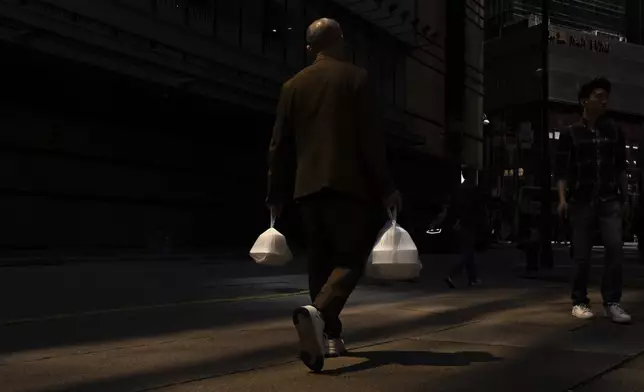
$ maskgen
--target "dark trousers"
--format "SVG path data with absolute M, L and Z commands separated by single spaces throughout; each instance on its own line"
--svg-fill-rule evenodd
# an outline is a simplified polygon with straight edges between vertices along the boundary
M 539 258 L 541 247 L 541 243 L 537 241 L 532 241 L 524 245 L 524 249 L 526 260 L 526 268 L 527 272 L 535 272 L 539 270 Z
M 470 282 L 475 282 L 478 278 L 478 269 L 475 261 L 476 231 L 473 227 L 461 226 L 458 231 L 460 251 L 460 256 L 458 261 L 452 268 L 449 277 L 452 278 L 460 275 L 465 268 L 469 283 Z
M 530 226 L 523 228 L 522 239 L 519 243 L 519 248 L 524 252 L 526 260 L 526 271 L 529 273 L 537 272 L 540 267 L 539 258 L 542 246 L 542 239 L 539 230 L 531 224 Z
M 617 201 L 602 201 L 589 203 L 571 203 L 570 208 L 570 213 L 572 228 L 572 247 L 575 266 L 572 288 L 572 297 L 573 305 L 588 304 L 587 287 L 590 269 L 590 262 L 593 243 L 592 242 L 595 225 L 599 225 L 605 249 L 605 263 L 601 290 L 604 304 L 611 303 L 620 303 L 622 293 L 623 225 L 621 204 Z
M 308 242 L 309 264 L 309 289 L 313 305 L 320 311 L 325 322 L 325 332 L 329 338 L 341 337 L 342 325 L 339 316 L 341 312 L 363 273 L 368 256 L 376 241 L 377 229 L 372 225 L 373 213 L 373 206 L 350 197 L 328 191 L 324 191 L 299 201 L 304 226 Z

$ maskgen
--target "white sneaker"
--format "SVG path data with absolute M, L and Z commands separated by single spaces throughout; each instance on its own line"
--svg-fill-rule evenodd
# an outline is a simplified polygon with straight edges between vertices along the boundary
M 326 339 L 326 357 L 329 358 L 339 357 L 347 353 L 347 350 L 345 345 L 343 339 L 339 338 L 332 339 Z
M 586 320 L 591 319 L 594 317 L 594 313 L 590 309 L 589 305 L 585 304 L 579 304 L 581 305 L 577 305 L 573 306 L 572 311 L 572 315 L 577 318 L 580 319 Z
M 318 372 L 322 370 L 324 365 L 325 350 L 324 335 L 324 322 L 319 311 L 314 306 L 304 306 L 296 309 L 293 313 L 293 322 L 299 335 L 300 349 L 300 358 L 305 365 L 314 372 Z
M 632 319 L 630 315 L 621 307 L 619 303 L 612 303 L 604 306 L 605 316 L 611 318 L 612 322 L 619 323 L 630 323 Z

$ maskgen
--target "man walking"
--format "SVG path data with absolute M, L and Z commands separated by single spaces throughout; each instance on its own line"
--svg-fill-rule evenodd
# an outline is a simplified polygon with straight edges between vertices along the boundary
M 377 112 L 373 103 L 373 94 L 368 87 L 366 71 L 342 61 L 344 50 L 343 34 L 340 25 L 334 20 L 324 18 L 314 22 L 307 30 L 307 49 L 316 56 L 316 61 L 283 85 L 269 151 L 268 206 L 274 216 L 279 216 L 283 205 L 291 195 L 286 195 L 291 175 L 288 170 L 290 158 L 296 161 L 294 197 L 300 209 L 308 241 L 309 261 L 309 289 L 313 305 L 299 308 L 294 311 L 293 320 L 300 339 L 300 358 L 312 371 L 321 371 L 325 356 L 338 356 L 345 352 L 339 315 L 362 274 L 370 251 L 376 241 L 377 229 L 370 226 L 376 202 L 381 203 L 388 208 L 401 208 L 401 197 L 392 180 L 387 165 L 384 135 L 378 125 Z
M 463 181 L 460 185 L 452 201 L 450 208 L 452 214 L 457 221 L 455 227 L 459 238 L 460 254 L 459 259 L 450 271 L 448 276 L 444 279 L 449 288 L 456 288 L 454 281 L 465 269 L 469 286 L 476 286 L 480 284 L 478 270 L 475 258 L 477 243 L 485 233 L 480 229 L 484 226 L 488 226 L 484 222 L 487 217 L 487 209 L 476 180 L 476 171 L 468 167 L 463 169 L 462 173 Z
M 605 116 L 606 109 L 611 89 L 611 83 L 606 79 L 598 78 L 582 86 L 579 92 L 578 99 L 583 108 L 583 114 L 581 122 L 567 128 L 560 136 L 556 167 L 559 196 L 558 212 L 564 217 L 569 210 L 572 227 L 572 246 L 575 269 L 572 287 L 573 316 L 582 319 L 589 319 L 593 317 L 587 294 L 587 286 L 589 275 L 593 233 L 595 224 L 599 224 L 605 248 L 605 262 L 602 286 L 603 303 L 606 316 L 618 323 L 627 323 L 631 321 L 631 316 L 621 308 L 623 241 L 622 233 L 623 215 L 623 207 L 628 207 L 626 168 L 625 141 L 621 132 L 611 120 Z M 566 198 L 566 188 L 569 189 L 570 207 Z

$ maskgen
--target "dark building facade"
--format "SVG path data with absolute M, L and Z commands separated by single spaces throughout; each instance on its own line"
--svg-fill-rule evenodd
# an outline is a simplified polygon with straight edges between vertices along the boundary
M 446 2 L 398 1 L 396 7 L 376 1 L 276 0 L 230 1 L 197 0 L 116 0 L 0 1 L 0 46 L 3 50 L 2 75 L 4 109 L 11 115 L 1 118 L 0 154 L 4 167 L 0 189 L 0 249 L 173 248 L 248 246 L 268 224 L 264 204 L 266 167 L 265 158 L 280 84 L 311 61 L 305 52 L 304 29 L 319 16 L 338 18 L 348 39 L 348 58 L 369 71 L 382 104 L 383 123 L 388 133 L 391 161 L 402 190 L 411 196 L 411 205 L 422 206 L 437 184 L 458 183 L 458 174 L 444 144 L 448 130 L 445 111 L 446 77 Z M 467 129 L 472 136 L 460 144 L 464 152 L 480 150 L 480 126 Z M 462 54 L 481 73 L 482 33 L 478 44 Z M 479 107 L 461 116 L 465 123 L 482 111 L 482 81 L 473 87 Z M 465 89 L 465 81 L 449 82 L 452 89 Z M 469 29 L 465 15 L 458 23 L 462 29 Z M 480 29 L 465 31 L 472 39 Z
M 626 34 L 629 42 L 640 45 L 644 45 L 644 2 L 641 0 L 626 0 Z
M 625 36 L 627 32 L 626 25 L 626 0 L 589 0 L 583 1 L 551 0 L 550 24 L 572 29 L 586 31 L 593 31 L 600 30 L 599 34 L 610 34 L 620 36 Z M 487 24 L 491 34 L 501 35 L 503 30 L 516 28 L 516 25 L 525 26 L 533 26 L 541 23 L 541 15 L 542 0 L 492 0 L 487 2 Z

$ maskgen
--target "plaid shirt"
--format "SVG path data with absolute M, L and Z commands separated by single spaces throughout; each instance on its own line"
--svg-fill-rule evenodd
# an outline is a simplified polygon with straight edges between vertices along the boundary
M 555 160 L 555 172 L 558 180 L 567 180 L 571 201 L 587 202 L 599 199 L 604 201 L 617 199 L 626 195 L 620 195 L 619 185 L 619 178 L 627 168 L 625 140 L 623 135 L 614 122 L 605 117 L 598 119 L 593 130 L 584 121 L 568 127 L 561 133 L 557 154 Z

